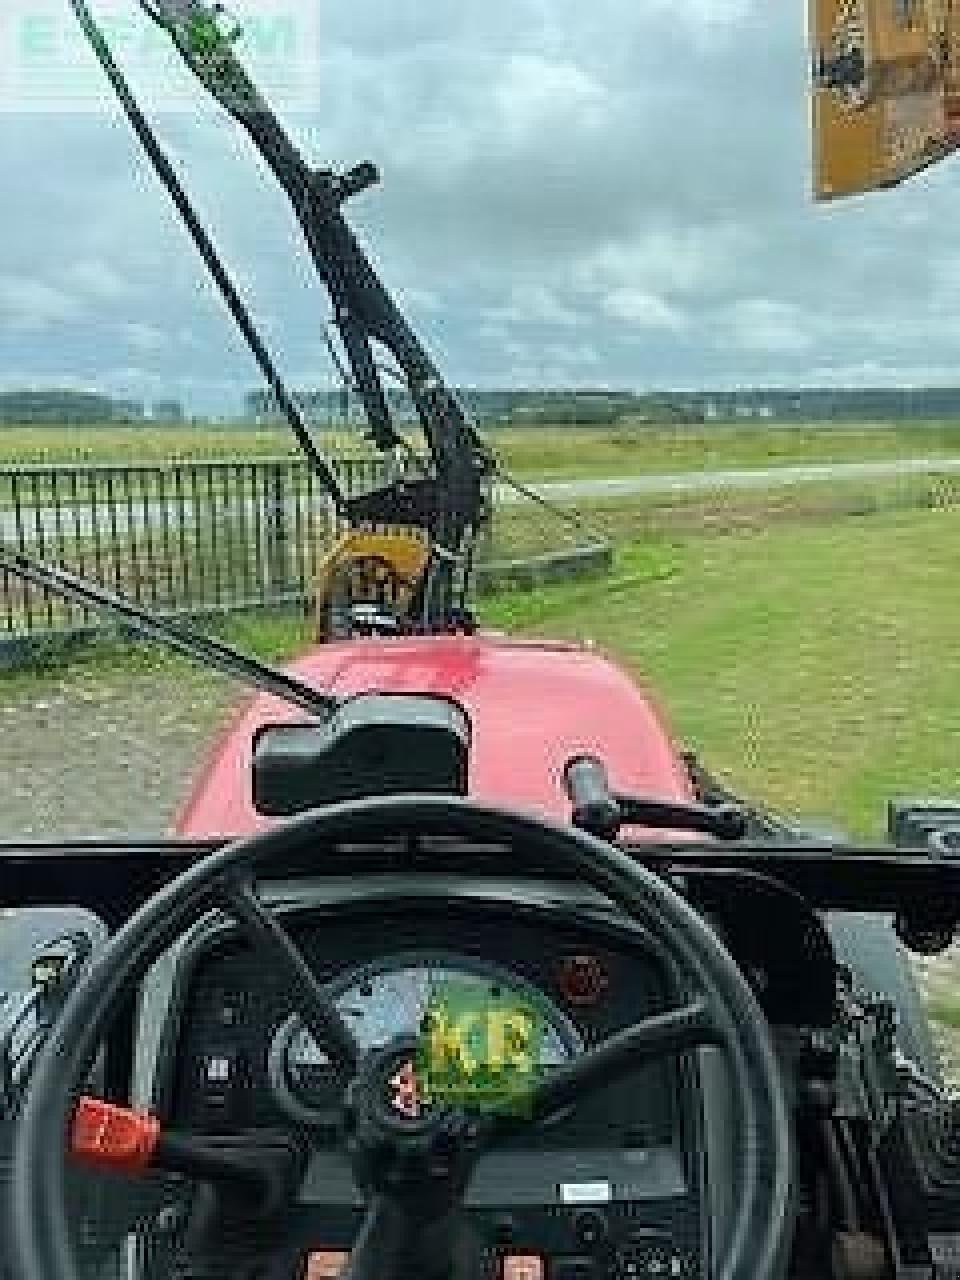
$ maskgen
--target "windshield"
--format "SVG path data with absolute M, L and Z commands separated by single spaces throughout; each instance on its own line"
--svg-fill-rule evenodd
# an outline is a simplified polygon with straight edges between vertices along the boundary
M 474 722 L 476 796 L 565 818 L 564 765 L 583 751 L 603 761 L 611 788 L 682 806 L 722 796 L 811 833 L 881 844 L 888 836 L 888 803 L 904 797 L 956 799 L 960 685 L 955 668 L 960 402 L 954 305 L 959 168 L 948 161 L 882 194 L 858 194 L 906 178 L 951 151 L 959 133 L 952 29 L 872 65 L 849 5 L 812 4 L 809 39 L 797 3 L 495 0 L 484 5 L 250 0 L 213 19 L 204 5 L 100 0 L 93 14 L 64 0 L 6 0 L 0 22 L 0 548 L 0 838 L 46 842 L 244 835 L 265 820 L 250 798 L 251 740 L 261 726 L 312 714 L 231 661 L 233 647 L 323 693 L 415 692 L 458 699 Z M 20 558 L 65 568 L 175 626 L 220 641 L 228 654 L 171 652 L 114 609 L 25 576 Z M 950 1062 L 960 1013 L 953 959 L 925 965 L 921 976 Z M 505 777 L 495 734 L 523 730 L 523 764 Z M 264 96 L 216 75 L 236 58 Z M 692 833 L 679 822 L 636 824 L 650 838 Z

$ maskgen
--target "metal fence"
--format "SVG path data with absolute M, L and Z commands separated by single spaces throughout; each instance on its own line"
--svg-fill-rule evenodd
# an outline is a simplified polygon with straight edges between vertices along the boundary
M 0 540 L 5 548 L 66 565 L 158 612 L 192 615 L 294 604 L 309 599 L 320 559 L 337 529 L 333 506 L 306 463 L 293 457 L 244 461 L 187 462 L 151 465 L 33 466 L 0 467 Z M 69 604 L 0 570 L 0 640 L 85 629 L 98 625 L 101 619 L 81 606 Z M 387 480 L 390 463 L 382 459 L 345 457 L 334 465 L 345 493 L 357 494 Z

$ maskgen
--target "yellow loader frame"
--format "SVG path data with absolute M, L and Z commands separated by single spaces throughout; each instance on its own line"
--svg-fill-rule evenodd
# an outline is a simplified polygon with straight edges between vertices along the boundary
M 817 199 L 827 200 L 895 185 L 953 152 L 960 144 L 960 0 L 809 0 L 810 29 L 814 82 L 813 97 L 814 189 Z
M 318 639 L 322 641 L 338 638 L 337 613 L 340 604 L 378 603 L 375 597 L 380 586 L 389 585 L 392 609 L 398 618 L 409 618 L 416 597 L 423 587 L 431 558 L 431 547 L 426 535 L 410 531 L 379 532 L 360 530 L 351 530 L 342 534 L 320 564 L 315 581 L 315 593 Z M 346 594 L 346 602 L 338 598 Z

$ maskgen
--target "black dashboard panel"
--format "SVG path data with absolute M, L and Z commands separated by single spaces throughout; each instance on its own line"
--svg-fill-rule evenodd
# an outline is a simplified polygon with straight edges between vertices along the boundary
M 582 1274 L 644 1275 L 647 1261 L 666 1263 L 665 1275 L 700 1276 L 706 1247 L 702 1167 L 697 1157 L 700 1121 L 694 1064 L 688 1059 L 659 1061 L 586 1100 L 548 1125 L 526 1129 L 481 1158 L 465 1200 L 491 1251 L 510 1245 L 583 1262 Z M 285 923 L 317 976 L 335 992 L 343 989 L 343 974 L 376 971 L 386 956 L 391 962 L 438 956 L 491 966 L 543 994 L 584 1047 L 680 1001 L 675 981 L 654 943 L 632 924 L 592 910 L 589 903 L 524 902 L 513 896 L 455 901 L 439 893 L 391 901 L 319 903 L 305 900 L 284 910 Z M 155 1076 L 153 1103 L 167 1124 L 205 1134 L 284 1128 L 294 1123 L 278 1098 L 271 1075 L 271 1046 L 294 1010 L 285 976 L 274 971 L 229 927 L 217 927 L 197 936 L 179 957 L 172 1004 Z M 315 1120 L 310 1129 L 312 1156 L 300 1196 L 304 1238 L 349 1246 L 360 1223 L 361 1205 L 331 1117 L 328 1124 Z M 570 983 L 571 960 L 590 958 L 595 985 Z
M 333 915 L 317 909 L 300 910 L 286 922 L 316 975 L 335 988 L 343 975 L 387 959 L 411 962 L 440 955 L 497 965 L 547 996 L 586 1047 L 646 1015 L 667 1008 L 671 1002 L 669 980 L 655 951 L 631 946 L 616 933 L 554 918 L 547 931 L 542 918 L 519 919 L 493 906 L 470 905 L 459 908 L 421 900 L 399 908 L 363 910 L 359 905 Z M 244 940 L 229 933 L 213 939 L 191 957 L 175 1057 L 161 1074 L 156 1099 L 163 1119 L 176 1126 L 211 1133 L 288 1124 L 289 1118 L 270 1083 L 270 1048 L 283 1023 L 295 1012 L 285 975 L 270 970 Z M 676 1067 L 658 1063 L 578 1108 L 576 1114 L 541 1131 L 534 1143 L 552 1148 L 581 1147 L 585 1141 L 602 1148 L 671 1145 L 677 1124 Z M 593 1006 L 566 999 L 560 986 L 572 960 L 588 956 L 597 965 L 604 988 Z

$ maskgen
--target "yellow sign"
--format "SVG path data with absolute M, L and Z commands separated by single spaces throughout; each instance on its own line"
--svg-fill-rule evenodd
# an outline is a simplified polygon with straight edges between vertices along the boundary
M 946 156 L 960 146 L 960 5 L 954 13 L 954 0 L 809 0 L 813 73 L 814 190 L 818 199 L 831 199 L 895 185 Z

